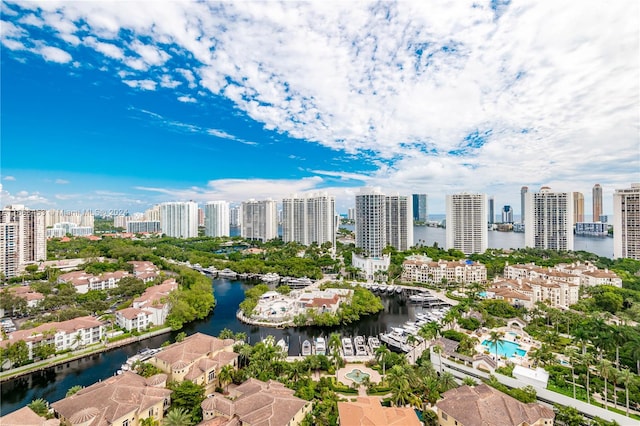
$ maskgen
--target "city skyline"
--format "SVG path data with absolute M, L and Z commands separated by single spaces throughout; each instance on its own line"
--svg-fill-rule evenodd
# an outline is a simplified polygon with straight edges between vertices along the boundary
M 325 191 L 336 198 L 336 210 L 345 214 L 361 187 L 376 186 L 388 194 L 428 194 L 429 214 L 445 214 L 445 195 L 461 192 L 479 192 L 494 197 L 496 212 L 506 205 L 515 206 L 514 216 L 520 216 L 520 187 L 536 192 L 544 185 L 563 192 L 582 192 L 586 206 L 592 206 L 592 187 L 602 185 L 604 215 L 613 213 L 613 192 L 640 180 L 638 108 L 639 80 L 638 3 L 630 1 L 612 3 L 488 2 L 464 3 L 362 3 L 355 5 L 308 3 L 167 3 L 154 11 L 143 3 L 69 2 L 2 3 L 2 206 L 19 203 L 33 209 L 114 210 L 141 212 L 161 202 L 223 200 L 237 204 L 252 198 L 281 200 L 294 193 Z

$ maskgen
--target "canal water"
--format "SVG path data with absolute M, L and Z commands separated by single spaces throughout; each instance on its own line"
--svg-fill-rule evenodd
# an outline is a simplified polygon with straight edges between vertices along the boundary
M 284 338 L 289 344 L 289 355 L 299 355 L 301 342 L 322 335 L 326 337 L 333 332 L 352 337 L 357 335 L 372 336 L 387 331 L 389 327 L 398 326 L 411 319 L 415 319 L 415 312 L 424 309 L 408 303 L 407 296 L 397 295 L 381 295 L 384 310 L 377 314 L 366 317 L 355 323 L 337 328 L 319 328 L 315 327 L 279 329 L 251 326 L 239 322 L 235 317 L 239 304 L 244 298 L 244 291 L 253 285 L 241 281 L 222 279 L 213 279 L 213 286 L 217 304 L 212 314 L 203 320 L 190 323 L 181 330 L 189 335 L 198 332 L 216 336 L 225 328 L 238 332 L 246 332 L 251 345 L 270 335 L 274 335 L 276 339 Z M 87 386 L 114 375 L 127 358 L 147 347 L 152 348 L 158 347 L 167 340 L 173 341 L 177 332 L 171 332 L 86 358 L 64 364 L 2 383 L 0 387 L 0 415 L 5 415 L 22 407 L 40 397 L 50 402 L 54 402 L 63 398 L 69 388 L 76 385 Z

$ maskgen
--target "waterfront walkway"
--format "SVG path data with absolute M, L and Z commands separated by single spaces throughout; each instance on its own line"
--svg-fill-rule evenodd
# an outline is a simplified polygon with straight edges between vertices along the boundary
M 170 332 L 171 328 L 167 327 L 138 336 L 134 336 L 108 343 L 105 345 L 101 343 L 93 345 L 67 353 L 12 369 L 0 373 L 0 383 L 37 371 L 44 370 L 59 365 L 104 352 L 123 346 L 163 334 Z

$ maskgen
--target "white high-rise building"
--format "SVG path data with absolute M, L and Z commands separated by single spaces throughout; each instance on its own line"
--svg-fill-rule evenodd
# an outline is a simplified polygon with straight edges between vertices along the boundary
M 167 236 L 179 238 L 192 238 L 198 236 L 198 204 L 192 201 L 187 202 L 169 202 L 160 204 L 159 208 L 160 214 L 160 220 L 162 231 Z
M 525 209 L 525 201 L 526 195 L 528 192 L 528 188 L 527 186 L 523 186 L 522 188 L 521 186 L 521 208 L 520 215 L 521 215 L 520 219 L 520 223 L 523 224 L 525 223 L 526 214 Z
M 630 188 L 622 189 L 616 189 L 613 198 L 613 230 L 614 258 L 628 258 L 640 260 L 640 183 L 633 183 Z
M 386 196 L 385 201 L 386 231 L 386 245 L 392 246 L 399 251 L 405 251 L 413 246 L 413 205 L 411 196 L 397 195 Z
M 152 208 L 148 209 L 144 212 L 143 219 L 141 220 L 146 221 L 160 221 L 160 206 L 155 204 Z
M 233 206 L 235 207 L 230 207 L 230 226 L 233 227 L 240 227 L 241 225 L 241 207 L 239 206 Z
M 309 245 L 314 242 L 320 245 L 326 242 L 331 242 L 333 248 L 335 245 L 336 225 L 335 214 L 335 198 L 325 193 L 314 193 L 303 196 L 293 195 L 287 198 L 283 199 L 283 204 L 282 237 L 284 242 L 289 242 L 296 241 L 305 245 Z
M 525 247 L 530 247 L 555 250 L 573 250 L 574 246 L 573 222 L 574 212 L 573 194 L 568 192 L 552 192 L 549 187 L 542 187 L 539 193 L 531 192 L 526 193 L 525 202 Z
M 355 213 L 355 208 L 353 207 L 351 207 L 347 209 L 347 219 L 355 221 L 356 214 Z
M 355 198 L 356 221 L 355 225 L 356 243 L 356 247 L 362 248 L 366 256 L 377 258 L 382 256 L 383 249 L 386 247 L 386 219 L 385 215 L 386 201 L 386 196 L 381 192 L 380 188 L 362 188 L 359 193 Z
M 479 253 L 486 251 L 488 244 L 487 211 L 487 198 L 486 194 L 476 193 L 460 193 L 446 196 L 446 248 L 459 250 L 466 254 Z
M 243 202 L 241 206 L 242 220 L 241 237 L 247 239 L 252 239 L 256 240 L 267 241 L 278 237 L 277 216 L 277 203 L 273 200 L 264 200 L 260 201 L 251 200 Z
M 206 203 L 204 208 L 205 224 L 205 235 L 213 237 L 217 237 L 230 236 L 230 214 L 229 203 L 225 201 L 212 201 Z
M 46 211 L 46 227 L 52 227 L 54 224 L 68 222 L 79 226 L 88 227 L 94 227 L 94 214 L 92 210 L 61 210 L 51 209 Z
M 44 210 L 30 210 L 21 205 L 6 206 L 0 213 L 0 271 L 7 278 L 18 275 L 27 264 L 46 260 L 46 214 Z

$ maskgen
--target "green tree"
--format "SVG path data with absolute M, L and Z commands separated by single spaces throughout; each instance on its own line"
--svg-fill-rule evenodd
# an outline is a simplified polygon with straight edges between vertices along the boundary
M 494 345 L 495 357 L 496 363 L 500 362 L 499 361 L 498 352 L 498 348 L 504 346 L 502 339 L 504 337 L 504 333 L 503 332 L 491 331 L 489 336 L 487 340 Z
M 39 398 L 32 401 L 27 406 L 32 410 L 38 415 L 42 417 L 50 418 L 49 407 L 48 402 L 41 398 Z
M 29 358 L 29 350 L 27 344 L 22 339 L 12 344 L 7 345 L 6 356 L 14 366 L 19 366 L 27 362 Z
M 190 414 L 188 410 L 184 408 L 172 408 L 167 414 L 163 420 L 163 426 L 192 426 L 194 423 L 191 418 Z
M 383 344 L 377 348 L 375 352 L 375 356 L 376 362 L 377 362 L 382 365 L 383 371 L 383 378 L 386 374 L 386 363 L 391 353 L 391 351 Z
M 171 409 L 183 409 L 190 415 L 190 419 L 194 424 L 202 420 L 201 403 L 205 398 L 205 389 L 203 385 L 196 384 L 188 380 L 186 380 L 180 383 L 171 382 L 168 387 L 172 390 L 171 399 Z
M 227 388 L 230 383 L 232 382 L 234 369 L 232 365 L 226 365 L 222 367 L 218 376 L 218 380 L 220 384 L 220 386 L 225 387 L 225 392 L 227 392 Z
M 634 376 L 630 369 L 626 368 L 619 372 L 619 379 L 621 383 L 625 385 L 626 407 L 626 416 L 629 417 L 629 390 L 632 380 Z
M 187 336 L 185 332 L 179 332 L 175 337 L 175 342 L 182 342 Z
M 225 329 L 221 330 L 218 336 L 218 338 L 223 339 L 233 339 L 234 337 L 234 332 L 231 330 L 227 328 L 223 328 Z
M 65 397 L 69 397 L 73 395 L 84 388 L 80 385 L 75 385 L 68 389 L 68 390 L 66 393 Z

